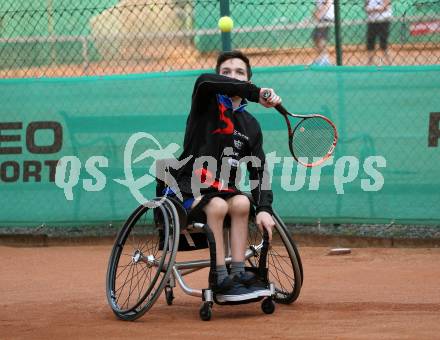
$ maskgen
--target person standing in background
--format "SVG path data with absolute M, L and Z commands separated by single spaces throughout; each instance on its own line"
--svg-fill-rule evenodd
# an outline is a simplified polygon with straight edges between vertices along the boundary
M 374 64 L 375 54 L 375 45 L 376 37 L 379 37 L 379 45 L 383 55 L 382 59 L 389 66 L 390 61 L 387 49 L 388 47 L 388 40 L 390 28 L 390 23 L 392 15 L 392 11 L 391 0 L 365 0 L 365 9 L 367 16 L 367 42 L 368 64 L 370 65 Z
M 317 24 L 312 34 L 312 36 L 317 54 L 317 56 L 312 64 L 319 65 L 332 65 L 327 48 L 328 39 L 330 28 L 334 21 L 334 5 L 333 0 L 316 0 L 316 5 L 315 10 L 313 16 Z

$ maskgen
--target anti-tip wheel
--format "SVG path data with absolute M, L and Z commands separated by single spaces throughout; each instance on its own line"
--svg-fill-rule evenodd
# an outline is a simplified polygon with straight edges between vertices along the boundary
M 205 321 L 209 321 L 211 319 L 212 315 L 212 307 L 210 302 L 204 302 L 201 307 L 199 313 L 201 320 Z
M 272 314 L 275 310 L 275 304 L 271 298 L 267 298 L 265 299 L 264 299 L 261 305 L 262 311 L 266 314 Z
M 173 303 L 174 298 L 173 289 L 169 287 L 165 287 L 165 296 L 167 305 L 171 306 Z

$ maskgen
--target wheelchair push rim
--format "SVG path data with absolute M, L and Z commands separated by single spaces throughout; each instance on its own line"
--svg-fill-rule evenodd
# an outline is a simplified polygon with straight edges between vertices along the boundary
M 295 245 L 289 236 L 283 223 L 275 215 L 274 217 L 276 224 L 273 233 L 273 240 L 267 254 L 266 264 L 268 271 L 268 278 L 270 282 L 274 283 L 275 287 L 275 294 L 273 298 L 275 302 L 283 304 L 292 304 L 299 296 L 302 284 L 302 268 L 301 261 L 299 257 L 299 253 Z M 248 263 L 253 267 L 258 267 L 262 245 L 262 235 L 256 226 L 251 224 L 248 237 L 249 247 L 248 253 L 246 257 Z

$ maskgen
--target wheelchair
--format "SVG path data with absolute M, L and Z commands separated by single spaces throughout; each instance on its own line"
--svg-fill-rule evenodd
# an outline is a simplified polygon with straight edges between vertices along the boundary
M 262 301 L 261 306 L 263 313 L 272 314 L 275 309 L 275 302 L 281 304 L 291 304 L 298 298 L 303 282 L 303 267 L 298 249 L 291 237 L 286 226 L 274 211 L 273 216 L 275 224 L 271 245 L 267 233 L 261 233 L 255 224 L 252 215 L 249 221 L 248 246 L 245 254 L 246 270 L 251 271 L 265 283 L 271 295 L 238 302 L 217 302 L 215 289 L 216 275 L 215 271 L 216 265 L 215 240 L 209 227 L 203 219 L 191 217 L 176 197 L 163 195 L 159 196 L 134 210 L 118 233 L 110 255 L 106 277 L 106 293 L 108 302 L 115 315 L 122 320 L 133 321 L 145 314 L 154 304 L 163 292 L 168 305 L 172 305 L 174 297 L 173 290 L 177 283 L 185 293 L 202 299 L 199 315 L 203 321 L 211 320 L 213 304 L 238 304 Z M 209 287 L 202 289 L 191 288 L 186 283 L 183 277 L 204 268 L 210 268 L 208 281 Z M 179 262 L 176 259 L 177 252 L 194 250 L 209 248 L 210 258 Z M 232 260 L 227 240 L 229 235 L 227 218 L 224 226 L 226 254 L 225 262 L 228 268 Z M 164 183 L 159 180 L 157 193 L 162 191 Z

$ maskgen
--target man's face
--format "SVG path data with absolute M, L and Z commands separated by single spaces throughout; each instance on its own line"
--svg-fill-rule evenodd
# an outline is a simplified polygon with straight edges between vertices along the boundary
M 219 74 L 222 75 L 239 80 L 246 81 L 248 81 L 247 67 L 244 61 L 238 58 L 233 58 L 227 60 L 220 65 L 220 67 Z

